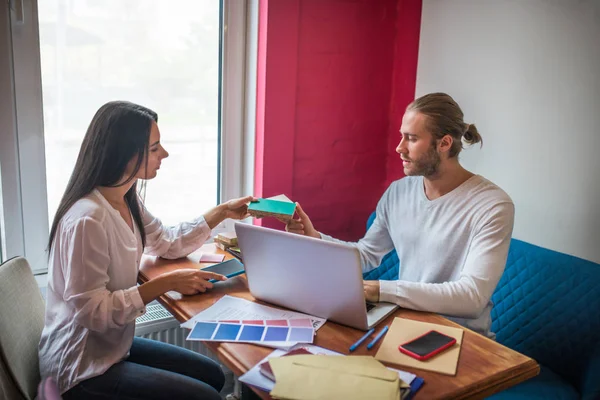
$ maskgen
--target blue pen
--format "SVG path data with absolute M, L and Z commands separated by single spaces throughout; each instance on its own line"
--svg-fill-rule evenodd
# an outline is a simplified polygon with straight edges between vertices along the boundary
M 369 349 L 370 350 L 381 338 L 387 332 L 389 328 L 388 326 L 385 326 L 373 340 L 367 345 L 367 349 Z
M 369 336 L 374 332 L 374 328 L 372 328 L 363 336 L 349 348 L 349 351 L 352 352 Z

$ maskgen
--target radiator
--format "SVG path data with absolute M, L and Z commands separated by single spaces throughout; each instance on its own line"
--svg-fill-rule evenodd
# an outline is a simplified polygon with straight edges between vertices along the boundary
M 225 365 L 221 364 L 217 357 L 203 343 L 196 341 L 187 341 L 186 338 L 189 331 L 180 327 L 180 323 L 158 302 L 153 302 L 147 305 L 145 314 L 136 319 L 135 336 L 151 339 L 185 348 L 196 352 L 206 356 L 214 360 L 222 366 L 226 379 L 225 387 L 221 393 L 234 393 L 234 398 L 240 398 L 241 388 L 239 382 L 232 372 Z
M 136 324 L 135 335 L 141 337 L 155 340 L 171 344 L 191 350 L 207 356 L 213 359 L 216 359 L 210 350 L 200 342 L 184 340 L 189 332 L 180 327 L 180 323 L 160 304 L 154 302 L 147 305 L 145 314 L 136 319 Z

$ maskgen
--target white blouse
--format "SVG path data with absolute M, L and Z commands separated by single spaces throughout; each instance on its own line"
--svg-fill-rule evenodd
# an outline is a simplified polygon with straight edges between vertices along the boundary
M 39 347 L 40 369 L 42 378 L 50 376 L 56 380 L 62 394 L 83 380 L 105 373 L 108 368 L 127 357 L 134 337 L 135 319 L 146 312 L 136 284 L 142 253 L 173 259 L 186 256 L 201 246 L 210 236 L 211 231 L 203 217 L 172 227 L 166 227 L 140 204 L 141 213 L 146 235 L 146 247 L 142 249 L 142 239 L 135 223 L 133 231 L 121 216 L 98 191 L 94 190 L 91 194 L 77 201 L 61 219 L 50 253 L 45 323 Z

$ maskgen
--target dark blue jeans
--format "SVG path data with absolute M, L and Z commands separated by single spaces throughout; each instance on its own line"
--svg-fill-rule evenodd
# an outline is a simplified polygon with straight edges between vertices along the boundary
M 135 337 L 130 352 L 129 358 L 112 366 L 102 375 L 83 381 L 63 394 L 63 399 L 88 399 L 92 400 L 117 399 L 131 400 L 145 399 L 220 399 L 219 392 L 224 385 L 225 377 L 219 365 L 210 359 L 194 352 L 175 346 L 152 340 Z

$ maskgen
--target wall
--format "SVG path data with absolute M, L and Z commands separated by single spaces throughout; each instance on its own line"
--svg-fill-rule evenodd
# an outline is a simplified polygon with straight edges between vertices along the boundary
M 387 161 L 394 151 L 389 145 L 390 111 L 393 97 L 401 103 L 414 94 L 416 56 L 420 15 L 399 13 L 404 0 L 357 1 L 307 0 L 268 1 L 262 0 L 259 28 L 259 61 L 257 107 L 257 138 L 255 195 L 265 197 L 283 193 L 301 204 L 319 230 L 347 240 L 356 240 L 364 234 L 366 220 L 386 187 Z M 401 62 L 395 60 L 397 37 L 407 38 L 403 33 L 406 26 L 412 27 L 412 47 Z M 395 81 L 394 68 L 405 63 L 413 65 L 413 74 L 402 80 L 398 90 L 392 90 Z M 265 220 L 264 225 L 281 228 L 281 223 Z M 413 19 L 406 22 L 406 15 Z
M 600 263 L 600 183 L 597 175 L 600 170 L 600 42 L 600 2 L 595 0 L 573 2 L 554 0 L 503 1 L 499 2 L 424 0 L 423 6 L 417 80 L 417 96 L 434 91 L 449 92 L 462 106 L 467 122 L 475 122 L 484 139 L 484 146 L 464 151 L 461 158 L 465 167 L 494 181 L 509 193 L 516 205 L 514 237 Z

